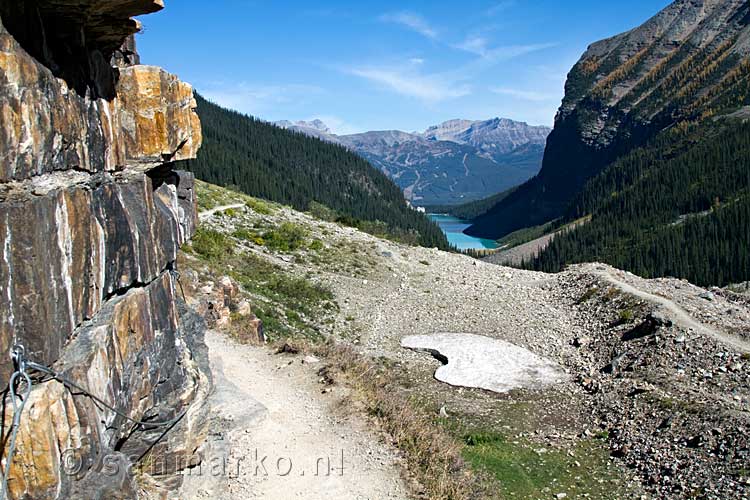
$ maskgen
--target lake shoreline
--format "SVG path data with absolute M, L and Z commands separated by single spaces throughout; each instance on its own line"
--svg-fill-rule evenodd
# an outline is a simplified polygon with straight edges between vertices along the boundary
M 446 214 L 427 213 L 428 217 L 437 224 L 446 236 L 450 244 L 460 250 L 492 250 L 498 248 L 497 241 L 479 238 L 469 236 L 463 231 L 471 225 L 471 221 L 466 220 Z

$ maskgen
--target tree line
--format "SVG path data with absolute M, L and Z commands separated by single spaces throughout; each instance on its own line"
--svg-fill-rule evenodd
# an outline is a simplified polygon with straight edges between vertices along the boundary
M 307 211 L 314 202 L 328 207 L 341 218 L 342 222 L 367 230 L 375 227 L 384 236 L 429 247 L 448 248 L 446 237 L 439 228 L 425 216 L 408 207 L 399 188 L 381 172 L 373 167 L 365 160 L 343 147 L 277 127 L 261 120 L 223 108 L 196 94 L 204 139 L 197 159 L 186 162 L 186 167 L 202 180 L 222 186 L 232 186 L 249 195 L 285 204 L 301 211 Z
M 591 213 L 591 222 L 557 237 L 537 258 L 525 263 L 525 267 L 546 271 L 558 271 L 571 262 L 602 261 L 646 277 L 677 276 L 701 285 L 724 285 L 750 279 L 750 131 L 750 124 L 728 119 L 713 123 L 691 124 L 676 128 L 646 147 L 639 148 L 614 163 L 589 182 L 569 207 L 564 223 Z

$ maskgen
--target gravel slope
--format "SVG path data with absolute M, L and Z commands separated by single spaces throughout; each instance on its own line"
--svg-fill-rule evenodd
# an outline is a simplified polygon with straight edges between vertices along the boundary
M 708 499 L 746 498 L 750 480 L 745 469 L 750 460 L 750 358 L 744 353 L 750 334 L 750 304 L 743 297 L 720 290 L 706 290 L 676 279 L 646 280 L 601 264 L 582 264 L 555 275 L 512 269 L 437 250 L 404 246 L 278 206 L 270 216 L 240 207 L 233 216 L 217 212 L 208 217 L 209 226 L 231 235 L 237 228 L 279 225 L 288 222 L 307 228 L 310 238 L 322 241 L 322 249 L 279 253 L 252 242 L 239 243 L 240 249 L 262 256 L 289 272 L 330 287 L 340 308 L 331 324 L 320 324 L 322 333 L 353 345 L 363 354 L 386 359 L 409 376 L 409 390 L 435 403 L 448 413 L 546 448 L 569 450 L 597 435 L 612 454 L 607 467 L 614 470 L 627 490 L 617 498 L 638 498 L 643 494 L 672 500 L 695 494 Z M 561 365 L 569 381 L 545 390 L 522 390 L 503 397 L 482 390 L 454 388 L 434 381 L 433 375 L 439 363 L 429 355 L 401 348 L 401 340 L 410 335 L 429 335 L 441 332 L 459 332 L 486 336 L 515 344 Z M 308 394 L 314 401 L 320 388 L 292 377 L 273 378 L 270 386 L 263 380 L 279 373 L 266 355 L 247 354 L 258 372 L 246 389 L 257 400 L 266 388 L 285 394 L 278 418 L 286 411 L 294 419 L 306 417 L 295 410 Z M 272 446 L 292 446 L 295 441 L 280 433 L 283 426 L 270 427 Z M 370 447 L 374 441 L 366 438 L 356 446 Z M 331 427 L 352 425 L 329 420 Z M 322 418 L 335 418 L 322 407 Z M 396 472 L 378 471 L 393 479 Z M 399 495 L 400 487 L 389 491 Z M 606 494 L 587 498 L 608 498 Z

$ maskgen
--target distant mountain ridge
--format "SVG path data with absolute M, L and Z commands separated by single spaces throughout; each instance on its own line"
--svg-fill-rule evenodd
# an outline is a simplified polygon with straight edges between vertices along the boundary
M 486 121 L 452 120 L 447 121 L 439 125 L 431 127 L 421 135 L 428 140 L 448 141 L 471 145 L 485 152 L 497 152 L 505 154 L 525 145 L 531 144 L 544 145 L 551 129 L 543 126 L 530 126 L 523 122 L 519 122 L 504 118 L 494 118 Z
M 395 130 L 375 131 L 346 135 L 334 135 L 322 120 L 292 122 L 279 120 L 275 125 L 347 147 L 361 155 L 383 171 L 401 187 L 407 199 L 417 205 L 456 204 L 483 198 L 523 183 L 537 173 L 540 167 L 547 136 L 551 131 L 548 127 L 537 126 L 502 118 L 480 121 L 455 119 L 430 127 L 425 132 L 406 132 Z

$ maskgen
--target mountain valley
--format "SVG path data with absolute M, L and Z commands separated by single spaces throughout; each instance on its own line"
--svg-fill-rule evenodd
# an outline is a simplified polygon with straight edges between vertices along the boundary
M 427 492 L 430 498 L 555 498 L 639 499 L 644 497 L 680 500 L 690 493 L 709 499 L 740 498 L 750 482 L 742 468 L 748 458 L 750 350 L 750 303 L 745 295 L 722 289 L 706 290 L 675 279 L 645 280 L 602 264 L 577 265 L 558 275 L 524 271 L 480 262 L 462 255 L 395 243 L 234 192 L 199 182 L 197 191 L 202 202 L 202 228 L 180 261 L 188 301 L 199 311 L 207 311 L 217 331 L 229 337 L 229 345 L 214 354 L 228 361 L 247 348 L 247 360 L 261 355 L 245 344 L 257 341 L 257 316 L 263 320 L 263 334 L 276 349 L 266 351 L 272 369 L 299 380 L 301 369 L 307 369 L 302 398 L 319 391 L 333 408 L 331 417 L 343 426 L 356 425 L 363 412 L 393 449 L 381 452 L 382 460 L 363 469 L 361 474 L 392 474 L 390 467 L 406 467 L 409 489 Z M 515 388 L 506 394 L 444 384 L 434 378 L 435 369 L 454 362 L 449 352 L 405 350 L 402 341 L 412 335 L 430 335 L 436 332 L 470 333 L 511 343 L 559 365 L 565 374 L 546 388 Z M 254 435 L 279 417 L 259 415 L 253 422 L 226 429 L 228 435 Z M 300 237 L 295 245 L 281 246 L 269 234 L 286 226 L 295 226 Z M 324 429 L 286 443 L 295 450 L 309 439 L 323 439 Z M 409 496 L 397 480 L 380 495 Z M 242 487 L 246 479 L 230 480 L 223 488 Z M 443 460 L 462 460 L 459 468 L 443 467 Z M 228 451 L 235 455 L 248 453 L 238 443 Z M 420 431 L 428 433 L 425 443 L 413 441 Z M 345 448 L 359 461 L 359 448 Z M 263 268 L 263 282 L 254 279 Z M 316 338 L 330 339 L 322 347 Z M 211 311 L 209 304 L 225 304 Z M 419 461 L 428 452 L 432 460 Z
M 750 3 L 746 0 L 675 0 L 655 15 L 653 3 L 515 2 L 425 2 L 413 13 L 398 2 L 328 2 L 323 10 L 304 2 L 215 2 L 208 8 L 195 0 L 12 0 L 0 5 L 0 500 L 366 500 L 750 500 Z M 351 123 L 432 122 L 439 116 L 476 116 L 471 110 L 505 109 L 510 116 L 551 117 L 563 69 L 553 70 L 583 39 L 629 30 L 590 45 L 569 73 L 553 130 L 503 118 L 446 121 L 420 132 L 389 130 L 337 135 L 321 120 L 270 123 L 253 116 L 342 116 Z M 187 72 L 222 108 L 161 67 L 141 64 L 141 55 Z
M 393 130 L 368 132 L 350 135 L 336 135 L 320 120 L 296 122 L 280 121 L 276 125 L 327 141 L 340 144 L 358 153 L 384 172 L 404 191 L 406 199 L 416 206 L 451 205 L 476 200 L 519 185 L 534 176 L 539 170 L 549 129 L 542 126 L 532 126 L 506 119 L 496 118 L 484 121 L 451 120 L 429 128 L 423 133 L 410 133 Z
M 706 285 L 722 285 L 747 280 L 750 267 L 748 240 L 750 205 L 750 174 L 747 114 L 743 111 L 750 103 L 750 5 L 740 0 L 693 1 L 677 0 L 638 28 L 591 45 L 567 77 L 566 94 L 547 143 L 543 166 L 538 176 L 523 184 L 475 218 L 467 234 L 496 240 L 514 232 L 547 224 L 550 233 L 584 218 L 589 222 L 560 233 L 540 254 L 527 255 L 525 265 L 536 270 L 558 271 L 575 262 L 603 261 L 647 277 L 676 276 Z

